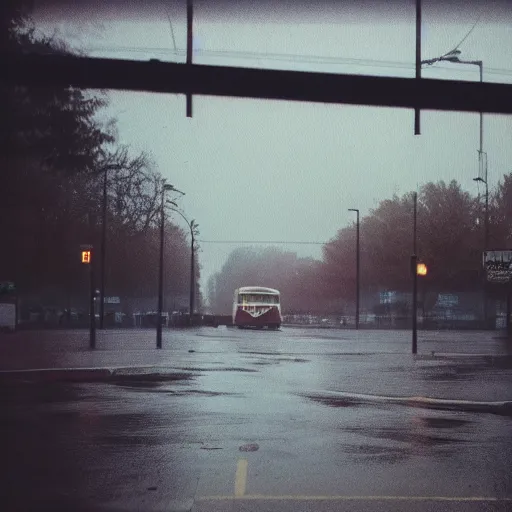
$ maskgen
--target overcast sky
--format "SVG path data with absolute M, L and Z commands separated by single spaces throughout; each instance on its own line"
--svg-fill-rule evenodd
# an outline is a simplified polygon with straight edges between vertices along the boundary
M 359 208 L 363 216 L 382 199 L 417 189 L 428 181 L 457 179 L 465 189 L 475 194 L 479 191 L 473 179 L 478 174 L 479 114 L 422 112 L 422 136 L 413 135 L 413 112 L 408 110 L 202 97 L 194 97 L 194 118 L 185 118 L 185 97 L 112 91 L 107 115 L 117 117 L 121 142 L 151 153 L 162 175 L 187 195 L 179 201 L 186 215 L 198 221 L 202 240 L 326 241 L 354 219 L 348 208 Z M 414 1 L 382 4 L 369 3 L 371 9 L 356 8 L 354 2 L 311 3 L 300 8 L 298 3 L 282 4 L 279 10 L 242 2 L 220 9 L 211 2 L 195 2 L 196 63 L 413 77 L 415 54 L 415 18 Z M 69 43 L 91 55 L 145 60 L 151 58 L 183 63 L 186 37 L 186 2 L 145 2 L 146 10 L 140 14 L 138 3 L 110 2 L 110 7 L 77 9 L 76 3 L 57 2 L 58 7 L 36 9 L 36 25 L 47 33 L 54 31 Z M 474 29 L 460 46 L 462 59 L 484 61 L 484 81 L 512 82 L 512 13 L 505 4 L 492 2 L 435 7 L 424 1 L 422 58 L 436 57 L 456 47 L 478 19 Z M 503 174 L 512 171 L 512 121 L 509 116 L 484 116 L 484 149 L 488 154 L 490 187 L 494 187 Z M 209 275 L 219 270 L 234 245 L 202 243 L 201 261 L 203 291 Z M 478 67 L 444 63 L 423 70 L 423 77 L 479 80 Z M 321 257 L 321 245 L 282 245 L 302 256 Z

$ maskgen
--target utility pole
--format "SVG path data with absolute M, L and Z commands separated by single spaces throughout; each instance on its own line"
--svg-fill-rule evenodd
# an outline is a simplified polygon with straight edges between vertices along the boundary
M 192 319 L 194 312 L 194 305 L 195 285 L 194 252 L 194 233 L 192 228 L 193 224 L 192 222 L 190 226 L 191 228 L 191 259 L 190 282 L 190 297 L 189 306 L 190 324 L 192 324 Z
M 473 180 L 476 181 L 482 181 L 485 186 L 485 202 L 484 225 L 484 245 L 483 250 L 484 252 L 488 250 L 489 235 L 489 199 L 488 176 L 488 169 L 487 154 L 483 150 L 483 114 L 480 110 L 479 117 L 479 148 L 478 152 L 479 156 L 479 176 Z M 485 278 L 483 278 L 482 291 L 483 309 L 485 328 L 487 328 L 488 314 L 487 297 L 485 283 Z M 483 61 L 459 61 L 462 63 L 477 65 L 479 68 L 480 83 L 483 84 Z
M 177 207 L 176 203 L 168 200 L 165 202 L 176 208 L 169 208 L 173 211 L 177 213 L 184 219 L 186 223 L 189 228 L 191 236 L 191 250 L 190 273 L 189 307 L 189 324 L 193 323 L 192 322 L 192 315 L 194 314 L 195 300 L 195 236 L 199 234 L 198 225 L 193 218 L 190 222 L 185 216 Z
M 160 230 L 160 244 L 159 265 L 158 288 L 158 302 L 157 323 L 156 327 L 157 331 L 156 340 L 156 345 L 158 349 L 162 349 L 162 323 L 163 301 L 163 277 L 164 255 L 164 240 L 165 218 L 165 193 L 168 191 L 174 191 L 184 195 L 184 193 L 176 189 L 173 185 L 167 184 L 163 180 L 161 196 L 161 207 Z
M 93 257 L 93 245 L 85 244 L 81 246 L 81 263 L 88 266 L 89 278 L 89 340 L 91 349 L 95 349 L 96 345 L 96 334 L 95 311 L 95 290 L 94 286 Z
M 94 284 L 94 267 L 92 261 L 89 266 L 90 270 L 90 348 L 95 350 L 96 346 L 96 331 L 95 308 L 95 296 L 96 296 Z
M 422 12 L 421 5 L 421 0 L 416 0 L 416 79 L 418 82 L 421 78 L 421 16 Z M 415 118 L 414 135 L 420 135 L 420 109 L 416 107 L 415 112 Z
M 101 255 L 101 264 L 100 287 L 100 310 L 99 314 L 100 324 L 100 329 L 104 329 L 104 319 L 105 297 L 105 277 L 106 269 L 105 271 L 106 257 L 106 236 L 107 228 L 106 230 L 107 214 L 107 168 L 106 166 L 104 171 L 103 188 L 102 220 L 102 232 Z
M 158 301 L 156 325 L 157 331 L 157 339 L 156 341 L 158 350 L 162 348 L 162 321 L 163 299 L 163 276 L 164 254 L 164 226 L 165 222 L 164 205 L 166 186 L 164 182 L 161 194 L 161 207 L 160 230 L 160 241 L 159 264 L 158 289 Z
M 511 311 L 512 303 L 512 282 L 508 284 L 508 288 L 506 306 L 506 327 L 507 333 L 510 338 L 512 338 L 512 322 L 511 318 L 512 310 Z
M 479 138 L 478 161 L 479 167 L 478 176 L 473 180 L 477 182 L 483 182 L 485 185 L 485 206 L 484 229 L 484 244 L 483 251 L 488 251 L 489 233 L 489 199 L 488 178 L 487 155 L 483 150 L 483 111 L 479 112 Z M 458 56 L 462 53 L 457 47 L 446 54 L 435 58 L 421 61 L 421 64 L 431 65 L 437 62 L 445 61 L 457 64 L 470 65 L 476 65 L 479 69 L 480 84 L 483 83 L 483 60 L 461 60 Z M 485 281 L 483 277 L 482 282 L 482 296 L 484 323 L 487 328 L 488 311 Z
M 414 191 L 413 198 L 413 254 L 411 257 L 411 269 L 413 280 L 412 303 L 412 354 L 417 354 L 417 278 L 418 280 L 417 271 L 417 200 L 417 193 Z
M 187 46 L 186 65 L 192 65 L 193 43 L 193 0 L 187 0 Z M 192 117 L 192 96 L 189 92 L 186 95 L 186 116 L 190 118 Z
M 360 313 L 360 219 L 360 214 L 359 209 L 349 209 L 349 211 L 356 212 L 356 304 L 355 327 L 357 331 L 359 329 Z

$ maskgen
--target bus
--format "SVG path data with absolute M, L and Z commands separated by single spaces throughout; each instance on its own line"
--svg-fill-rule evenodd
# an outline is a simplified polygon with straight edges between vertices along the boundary
M 236 289 L 234 294 L 233 313 L 233 325 L 239 328 L 262 328 L 266 327 L 274 330 L 280 327 L 282 320 L 280 302 L 280 292 L 275 289 L 265 287 L 251 286 L 247 286 Z

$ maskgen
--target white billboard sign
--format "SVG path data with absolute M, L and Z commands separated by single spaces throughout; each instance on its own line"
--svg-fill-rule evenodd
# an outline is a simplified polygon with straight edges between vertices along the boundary
M 483 263 L 487 281 L 491 283 L 507 283 L 512 282 L 512 250 L 501 250 L 499 251 L 485 251 L 483 254 Z

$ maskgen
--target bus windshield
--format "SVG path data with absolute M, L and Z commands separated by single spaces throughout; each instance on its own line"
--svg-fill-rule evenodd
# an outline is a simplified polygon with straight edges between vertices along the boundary
M 250 303 L 276 304 L 280 303 L 279 302 L 279 298 L 277 295 L 263 294 L 239 294 L 239 304 Z

